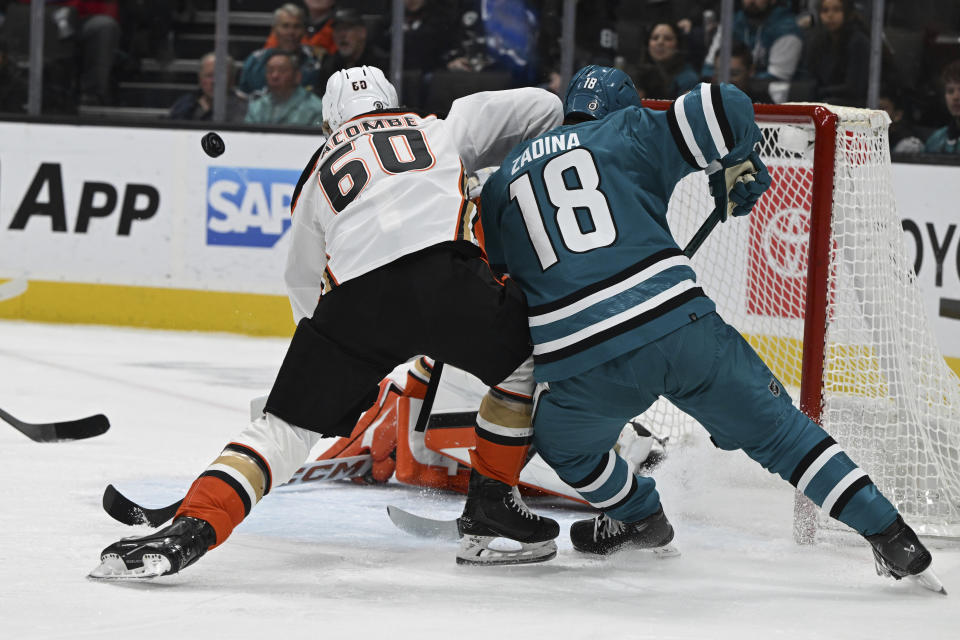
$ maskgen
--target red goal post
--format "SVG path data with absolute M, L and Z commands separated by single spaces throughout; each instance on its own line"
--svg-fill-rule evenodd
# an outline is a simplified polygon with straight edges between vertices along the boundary
M 763 135 L 758 151 L 772 173 L 773 185 L 750 216 L 718 225 L 693 260 L 701 285 L 717 303 L 720 314 L 743 334 L 787 387 L 802 410 L 827 430 L 867 472 L 921 534 L 960 538 L 960 382 L 944 361 L 928 325 L 912 265 L 907 256 L 893 194 L 887 129 L 890 121 L 884 112 L 815 104 L 757 105 L 754 112 Z M 712 208 L 704 176 L 699 172 L 681 182 L 671 198 L 668 220 L 681 247 Z M 692 440 L 697 423 L 662 399 L 640 419 L 655 432 L 681 441 Z M 820 527 L 836 528 L 801 496 L 797 503 L 794 533 L 799 542 L 810 542 Z M 670 102 L 645 100 L 645 106 L 664 110 Z

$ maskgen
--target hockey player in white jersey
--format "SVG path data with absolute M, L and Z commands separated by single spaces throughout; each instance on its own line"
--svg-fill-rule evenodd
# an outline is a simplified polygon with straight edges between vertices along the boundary
M 446 120 L 399 109 L 396 91 L 378 68 L 358 67 L 336 73 L 328 82 L 322 106 L 329 139 L 309 162 L 294 192 L 291 247 L 285 277 L 297 327 L 262 414 L 250 424 L 193 483 L 170 526 L 146 536 L 121 540 L 104 549 L 93 578 L 153 577 L 177 572 L 222 543 L 271 488 L 291 477 L 321 437 L 350 435 L 361 413 L 377 400 L 378 384 L 396 365 L 422 353 L 470 372 L 491 387 L 481 405 L 466 507 L 459 526 L 469 544 L 461 546 L 457 562 L 478 563 L 540 562 L 556 555 L 557 522 L 531 514 L 515 489 L 531 438 L 532 362 L 525 301 L 516 283 L 496 276 L 471 238 L 471 205 L 466 192 L 466 177 L 479 168 L 497 165 L 515 144 L 543 133 L 562 121 L 561 101 L 551 93 L 533 88 L 475 94 L 455 101 Z M 498 552 L 486 546 L 497 536 L 520 541 L 522 550 Z

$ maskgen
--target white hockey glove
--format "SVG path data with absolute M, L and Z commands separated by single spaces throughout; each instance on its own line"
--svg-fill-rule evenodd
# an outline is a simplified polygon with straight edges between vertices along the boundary
M 709 175 L 709 188 L 716 206 L 721 211 L 720 218 L 721 222 L 725 222 L 728 216 L 741 216 L 749 214 L 755 204 L 771 184 L 771 176 L 755 151 L 742 162 L 730 167 L 719 167 Z

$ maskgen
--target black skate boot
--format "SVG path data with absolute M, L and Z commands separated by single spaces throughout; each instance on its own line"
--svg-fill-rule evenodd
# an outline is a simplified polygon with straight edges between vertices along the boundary
M 105 548 L 101 554 L 101 564 L 90 573 L 90 577 L 113 579 L 149 578 L 176 573 L 201 557 L 216 542 L 216 535 L 211 525 L 204 520 L 182 515 L 170 525 L 149 535 L 137 538 L 125 538 Z
M 864 537 L 872 546 L 876 569 L 878 575 L 891 577 L 897 580 L 907 577 L 913 577 L 925 587 L 946 594 L 942 584 L 929 568 L 932 561 L 932 556 L 919 539 L 915 532 L 905 522 L 899 514 L 896 519 L 884 532 Z
M 602 513 L 592 519 L 576 521 L 570 527 L 570 537 L 575 549 L 582 552 L 604 555 L 613 553 L 626 546 L 644 549 L 662 550 L 657 555 L 676 555 L 680 553 L 670 543 L 674 536 L 674 531 L 660 506 L 655 513 L 637 522 L 625 523 L 614 519 Z
M 467 499 L 463 514 L 457 521 L 459 533 L 462 537 L 456 563 L 485 565 L 502 564 L 520 564 L 542 562 L 555 557 L 557 548 L 554 539 L 559 535 L 559 524 L 554 520 L 536 515 L 529 510 L 521 498 L 517 489 L 473 470 L 470 477 Z M 490 548 L 490 543 L 497 538 L 506 538 L 520 543 L 521 550 L 505 550 Z

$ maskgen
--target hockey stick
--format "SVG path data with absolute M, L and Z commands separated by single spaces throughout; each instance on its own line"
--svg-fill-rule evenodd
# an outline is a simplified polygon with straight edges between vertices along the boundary
M 107 514 L 117 521 L 130 526 L 145 524 L 155 528 L 159 526 L 172 518 L 182 502 L 181 500 L 162 508 L 150 509 L 137 504 L 119 492 L 112 484 L 108 484 L 103 494 L 102 505 Z
M 389 505 L 387 511 L 389 518 L 397 528 L 414 536 L 432 538 L 448 541 L 455 541 L 459 539 L 459 532 L 456 519 L 448 520 L 441 520 L 431 519 L 408 512 L 395 506 Z
M 715 207 L 694 235 L 687 244 L 683 250 L 683 254 L 688 258 L 692 258 L 696 252 L 720 221 L 721 217 L 721 211 L 719 207 Z
M 297 470 L 288 482 L 278 488 L 299 487 L 318 481 L 349 479 L 365 475 L 372 468 L 372 458 L 368 455 L 326 459 L 312 461 Z M 102 504 L 106 513 L 119 522 L 130 526 L 146 524 L 152 527 L 158 527 L 173 517 L 182 503 L 182 499 L 165 507 L 150 509 L 142 506 L 126 497 L 111 484 L 106 487 L 103 495 Z
M 25 422 L 0 409 L 0 418 L 31 439 L 37 442 L 50 442 L 76 440 L 90 438 L 104 433 L 108 430 L 110 425 L 106 416 L 99 414 L 71 421 L 34 424 Z

